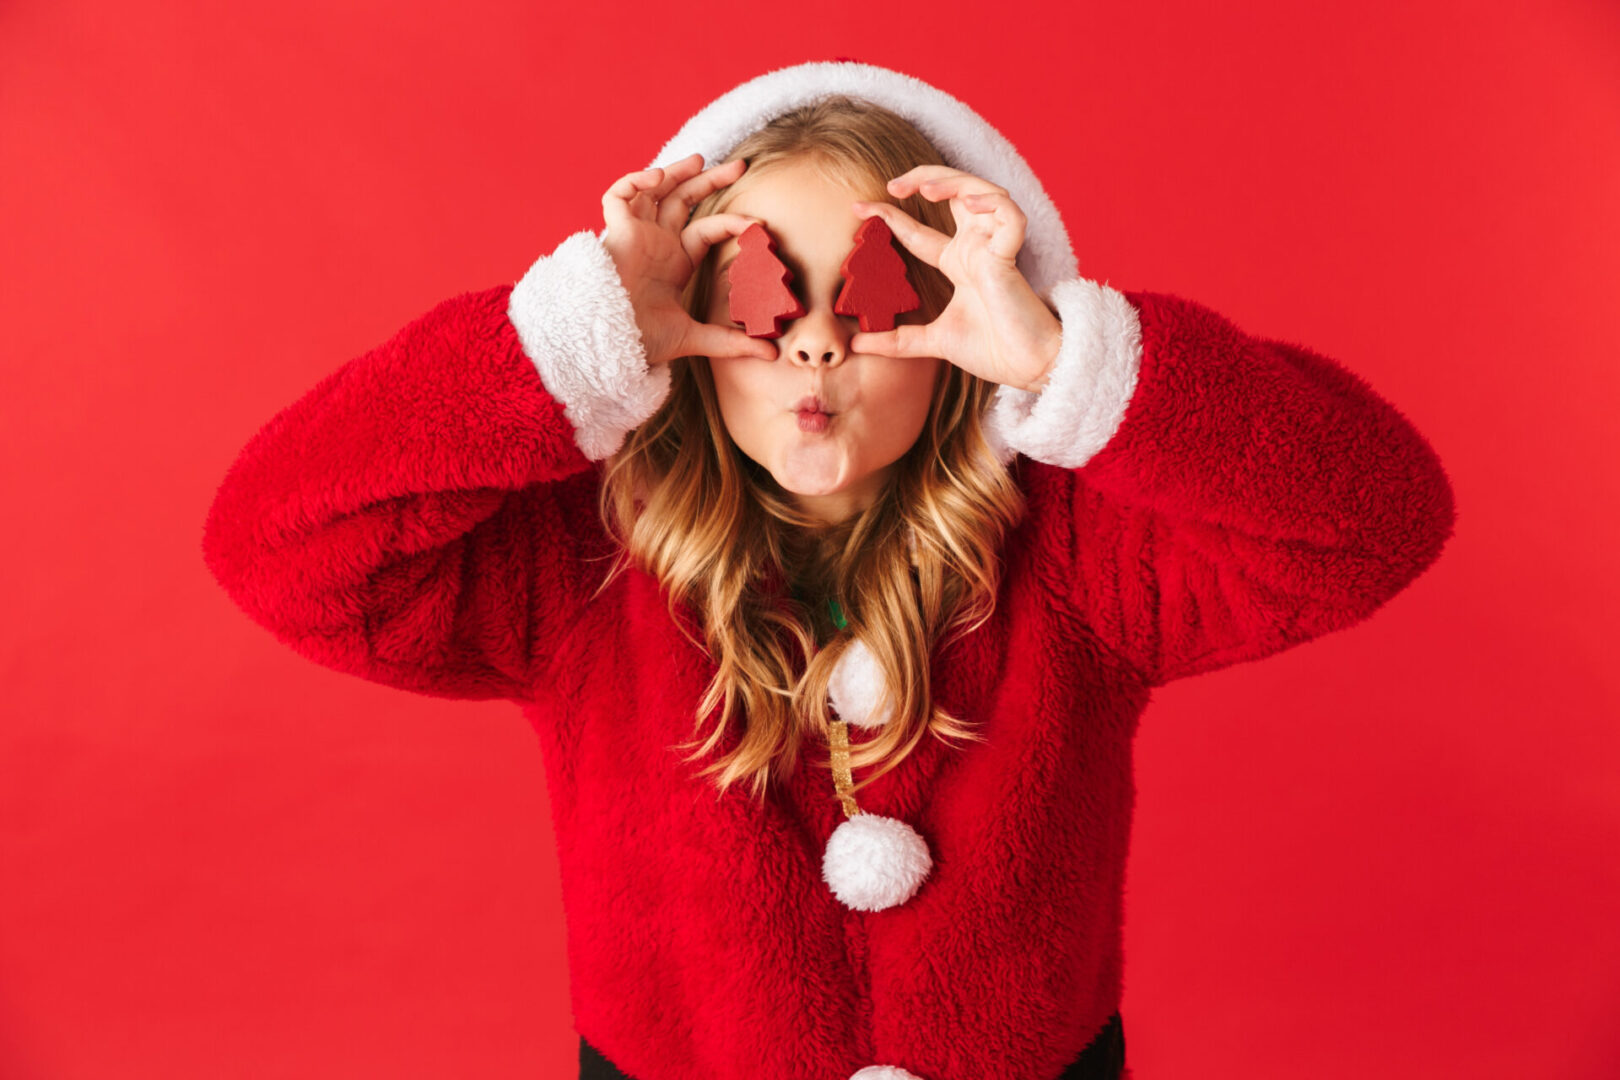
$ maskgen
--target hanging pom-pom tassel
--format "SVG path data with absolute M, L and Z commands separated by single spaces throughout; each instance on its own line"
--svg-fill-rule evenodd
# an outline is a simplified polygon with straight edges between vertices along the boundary
M 887 723 L 892 715 L 892 708 L 884 693 L 885 685 L 881 668 L 867 646 L 858 638 L 853 638 L 839 657 L 829 680 L 829 700 L 840 719 L 864 729 L 876 729 Z
M 909 824 L 894 818 L 860 811 L 850 791 L 852 785 L 847 724 L 841 720 L 833 722 L 830 734 L 832 767 L 837 794 L 847 818 L 830 835 L 823 855 L 823 878 L 837 899 L 852 909 L 878 911 L 909 901 L 932 870 L 932 861 L 926 842 Z
M 914 895 L 931 870 L 932 861 L 925 841 L 909 824 L 894 818 L 862 812 L 841 823 L 832 833 L 824 850 L 823 877 L 836 897 L 849 908 L 870 911 L 883 910 L 905 902 Z

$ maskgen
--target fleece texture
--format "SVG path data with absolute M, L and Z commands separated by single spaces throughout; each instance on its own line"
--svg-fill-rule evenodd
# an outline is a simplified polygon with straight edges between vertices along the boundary
M 1454 528 L 1453 492 L 1432 448 L 1404 417 L 1347 368 L 1302 346 L 1251 335 L 1198 302 L 1080 282 L 1052 290 L 1065 296 L 1062 359 L 1040 394 L 1003 399 L 1002 433 L 1030 510 L 1004 548 L 1005 573 L 993 618 L 935 653 L 931 693 L 988 739 L 955 751 L 932 739 L 861 794 L 862 809 L 910 823 L 927 842 L 932 868 L 915 896 L 871 912 L 842 905 L 822 879 L 822 852 L 843 818 L 824 754 L 757 802 L 740 790 L 723 798 L 670 748 L 691 734 L 695 706 L 717 668 L 676 625 L 702 640 L 695 613 L 680 605 L 673 621 L 655 580 L 632 568 L 592 600 L 612 550 L 595 512 L 603 458 L 662 400 L 599 239 L 587 233 L 567 240 L 519 282 L 451 297 L 320 381 L 251 438 L 222 482 L 204 528 L 206 565 L 247 615 L 311 661 L 385 685 L 444 698 L 513 700 L 538 732 L 558 847 L 577 1031 L 636 1080 L 848 1080 L 851 1076 L 962 1080 L 1056 1078 L 1120 1005 L 1122 880 L 1132 820 L 1132 736 L 1156 686 L 1269 655 L 1365 620 L 1433 563 Z

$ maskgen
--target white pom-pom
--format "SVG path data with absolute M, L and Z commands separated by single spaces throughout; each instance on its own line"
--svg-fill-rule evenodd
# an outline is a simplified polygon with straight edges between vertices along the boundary
M 852 1075 L 848 1080 L 922 1080 L 924 1079 L 900 1067 L 875 1065 L 862 1068 Z
M 926 842 L 908 823 L 889 817 L 863 812 L 846 819 L 831 833 L 824 852 L 823 877 L 836 897 L 850 908 L 871 911 L 882 910 L 905 902 L 915 893 L 932 868 L 932 862 Z
M 863 641 L 857 638 L 852 640 L 839 657 L 829 681 L 829 700 L 840 719 L 863 729 L 881 728 L 890 718 L 893 711 L 885 699 L 881 713 L 877 708 L 884 689 L 883 675 L 874 657 Z

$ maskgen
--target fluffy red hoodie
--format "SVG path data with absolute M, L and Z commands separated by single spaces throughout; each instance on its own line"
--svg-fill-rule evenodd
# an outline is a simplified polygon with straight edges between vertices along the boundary
M 760 805 L 739 789 L 721 798 L 668 748 L 691 735 L 694 708 L 716 669 L 670 619 L 654 579 L 631 569 L 593 600 L 611 551 L 594 509 L 601 462 L 668 394 L 668 370 L 647 368 L 625 291 L 596 235 L 578 233 L 517 283 L 452 298 L 333 373 L 255 434 L 227 475 L 207 520 L 203 552 L 214 575 L 246 613 L 308 659 L 392 687 L 451 698 L 511 698 L 540 734 L 560 859 L 577 1030 L 638 1080 L 835 1080 L 914 1076 L 930 1080 L 1028 1080 L 1058 1076 L 1121 1001 L 1121 890 L 1133 804 L 1132 733 L 1156 685 L 1264 656 L 1364 619 L 1433 563 L 1454 526 L 1452 492 L 1435 454 L 1410 424 L 1351 371 L 1301 346 L 1252 336 L 1196 302 L 1073 279 L 1049 293 L 1065 324 L 1059 364 L 1040 396 L 1004 388 L 993 419 L 1030 510 L 1009 540 L 995 617 L 932 659 L 932 694 L 989 740 L 955 751 L 932 739 L 861 795 L 861 808 L 911 823 L 927 842 L 934 868 L 910 900 L 875 912 L 842 905 L 822 878 L 823 849 L 842 816 L 827 769 L 807 767 Z

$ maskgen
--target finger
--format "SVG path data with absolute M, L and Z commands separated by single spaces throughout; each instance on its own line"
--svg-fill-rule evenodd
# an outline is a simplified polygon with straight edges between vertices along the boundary
M 849 347 L 853 352 L 899 358 L 924 358 L 938 355 L 932 346 L 929 324 L 902 324 L 889 331 L 857 332 L 849 338 Z
M 751 225 L 757 223 L 758 219 L 739 214 L 722 213 L 703 216 L 690 224 L 681 232 L 681 243 L 693 266 L 698 266 L 714 244 L 741 233 Z
M 645 193 L 656 202 L 663 201 L 671 190 L 701 169 L 703 160 L 701 153 L 695 153 L 663 168 L 661 181 Z
M 949 176 L 941 176 L 925 179 L 920 182 L 917 190 L 923 197 L 936 202 L 940 200 L 970 193 L 999 194 L 1007 194 L 1003 188 L 979 177 L 966 173 L 959 173 Z
M 747 164 L 745 159 L 738 158 L 685 180 L 659 206 L 658 223 L 665 228 L 675 228 L 684 225 L 689 217 L 693 206 L 719 188 L 734 182 L 740 177 Z
M 640 197 L 646 189 L 656 186 L 662 177 L 663 169 L 656 167 L 638 172 L 627 174 L 614 183 L 602 196 L 604 215 L 608 212 L 610 205 L 615 202 L 621 204 L 627 214 L 645 219 L 651 217 L 650 204 Z
M 974 193 L 964 196 L 962 201 L 969 211 L 976 215 L 989 215 L 994 223 L 994 229 L 986 246 L 993 255 L 1011 260 L 1015 258 L 1025 238 L 1026 217 L 1009 196 L 990 193 Z
M 610 186 L 603 195 L 604 200 L 610 197 L 628 200 L 642 187 L 656 182 L 656 175 L 663 171 L 657 167 L 624 174 Z
M 623 199 L 604 197 L 602 205 L 604 220 L 610 233 L 627 234 L 634 219 L 627 204 Z
M 897 197 L 904 197 L 918 192 L 932 201 L 947 197 L 956 188 L 963 190 L 1006 192 L 1003 188 L 973 174 L 946 166 L 938 165 L 921 165 L 907 171 L 889 181 L 888 190 Z
M 700 168 L 703 160 L 701 153 L 695 153 L 667 167 L 653 167 L 621 177 L 603 196 L 604 217 L 610 225 L 616 224 L 622 228 L 633 218 L 650 221 L 655 216 L 660 200 L 667 191 L 690 175 L 694 169 Z
M 680 355 L 699 355 L 714 358 L 754 358 L 772 360 L 777 358 L 777 347 L 772 340 L 749 337 L 743 330 L 710 323 L 693 321 L 682 343 Z
M 863 219 L 874 216 L 881 217 L 902 245 L 929 265 L 938 268 L 942 252 L 951 239 L 945 234 L 921 223 L 897 206 L 881 202 L 855 202 L 853 206 L 857 215 Z
M 655 183 L 655 170 L 649 169 L 624 175 L 606 190 L 601 199 L 604 219 L 610 230 L 626 231 L 637 216 L 632 209 L 630 200 L 636 196 L 641 188 Z
M 957 174 L 962 171 L 948 166 L 931 164 L 917 166 L 889 180 L 887 186 L 889 192 L 897 197 L 904 197 L 914 193 L 923 182 Z

